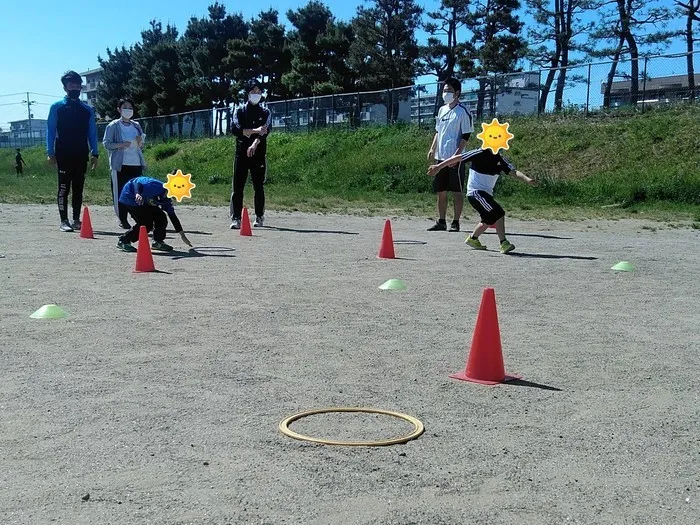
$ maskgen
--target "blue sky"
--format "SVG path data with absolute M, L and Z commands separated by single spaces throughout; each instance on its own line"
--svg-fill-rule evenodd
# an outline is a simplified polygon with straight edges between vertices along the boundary
M 44 118 L 47 114 L 50 103 L 63 94 L 59 79 L 62 73 L 68 69 L 83 71 L 97 67 L 97 54 L 105 55 L 105 49 L 132 44 L 140 39 L 140 33 L 152 18 L 160 19 L 163 23 L 172 22 L 182 33 L 190 16 L 205 16 L 210 0 L 122 0 L 118 2 L 98 2 L 67 4 L 53 0 L 2 0 L 3 5 L 0 28 L 4 50 L 0 54 L 0 73 L 4 81 L 0 90 L 0 126 L 4 127 L 8 121 L 26 118 L 26 106 L 18 104 L 24 95 L 2 96 L 27 91 L 43 94 L 30 96 L 37 103 L 33 108 L 34 118 Z M 223 0 L 229 11 L 242 13 L 247 19 L 274 5 L 283 15 L 287 10 L 306 4 L 308 0 L 261 0 L 253 2 Z M 364 4 L 361 0 L 325 0 L 338 19 L 351 19 L 358 5 Z M 436 9 L 440 0 L 422 0 L 421 4 L 429 10 Z M 684 52 L 684 44 L 678 40 L 667 52 Z M 678 21 L 675 25 L 680 29 L 682 22 Z M 422 33 L 417 36 L 421 39 L 426 36 Z M 286 17 L 281 16 L 282 21 L 287 22 Z M 670 69 L 678 68 L 675 63 Z

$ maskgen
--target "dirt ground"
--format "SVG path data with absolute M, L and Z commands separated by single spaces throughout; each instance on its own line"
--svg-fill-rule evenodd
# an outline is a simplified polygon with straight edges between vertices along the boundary
M 269 213 L 266 228 L 247 239 L 228 229 L 227 209 L 177 207 L 196 250 L 191 252 L 170 232 L 176 252 L 154 256 L 159 273 L 133 274 L 135 255 L 118 252 L 112 208 L 91 208 L 96 240 L 59 232 L 56 207 L 0 205 L 0 371 L 0 523 L 5 524 L 428 524 L 697 524 L 700 520 L 700 336 L 700 232 L 691 230 L 651 230 L 636 222 L 508 222 L 516 253 L 500 255 L 494 234 L 484 236 L 490 251 L 476 252 L 464 246 L 464 234 L 426 232 L 427 219 L 392 219 L 398 260 L 376 259 L 384 218 L 280 213 Z M 278 432 L 279 421 L 299 411 L 332 406 L 364 406 L 399 411 L 420 418 L 427 431 L 406 445 L 381 448 L 320 446 L 293 440 Z M 495 288 L 506 369 L 527 382 L 489 387 L 447 378 L 464 367 L 484 286 Z M 411 431 L 410 425 L 382 416 L 343 415 L 313 416 L 292 426 L 297 431 L 334 439 L 383 439 Z M 71 313 L 65 320 L 33 320 L 29 314 L 52 302 Z M 391 277 L 405 280 L 408 290 L 388 293 L 377 288 Z M 616 273 L 609 268 L 623 259 L 637 265 L 635 273 Z

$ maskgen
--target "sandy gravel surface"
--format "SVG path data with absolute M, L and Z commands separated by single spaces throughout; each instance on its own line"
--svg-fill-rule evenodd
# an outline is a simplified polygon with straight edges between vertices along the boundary
M 59 232 L 55 206 L 0 206 L 0 431 L 0 523 L 5 524 L 528 524 L 695 524 L 700 522 L 700 335 L 700 235 L 697 230 L 644 230 L 639 222 L 509 222 L 510 239 L 518 248 L 512 256 L 468 250 L 463 234 L 427 233 L 427 220 L 398 218 L 392 221 L 398 260 L 376 259 L 384 218 L 270 213 L 266 228 L 247 239 L 228 229 L 227 209 L 177 207 L 196 249 L 193 253 L 169 233 L 177 252 L 154 256 L 159 274 L 133 274 L 134 255 L 116 251 L 115 221 L 110 207 L 91 208 L 97 240 Z M 424 421 L 426 434 L 405 445 L 382 448 L 342 448 L 301 443 L 279 434 L 277 423 L 298 411 L 327 406 L 367 406 L 404 412 Z M 450 380 L 447 376 L 464 368 L 483 287 L 495 287 L 506 369 L 530 382 L 489 387 Z M 411 431 L 410 425 L 383 416 L 321 415 L 297 422 L 294 430 L 331 439 L 381 439 Z M 53 302 L 71 313 L 65 320 L 30 320 L 30 313 Z M 377 287 L 390 278 L 402 278 L 409 287 L 405 292 L 383 292 Z M 635 273 L 615 273 L 609 267 L 624 259 L 637 265 Z M 494 251 L 498 242 L 491 233 L 483 241 Z

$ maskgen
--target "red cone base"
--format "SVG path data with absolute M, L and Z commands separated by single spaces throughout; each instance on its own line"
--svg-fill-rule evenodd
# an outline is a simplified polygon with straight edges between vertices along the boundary
M 90 216 L 89 210 L 86 205 L 83 212 L 83 217 L 81 223 L 82 223 L 80 233 L 80 237 L 88 239 L 95 239 L 94 234 Z
M 149 241 L 148 232 L 145 226 L 141 226 L 139 236 L 134 272 L 155 272 L 155 267 L 154 262 Z
M 378 258 L 391 259 L 396 259 L 394 248 L 393 236 L 391 226 L 390 220 L 387 219 L 384 227 L 383 234 L 379 251 Z
M 240 234 L 242 236 L 251 236 L 253 235 L 252 231 L 248 212 L 247 208 L 243 208 L 241 223 Z
M 506 375 L 504 368 L 494 289 L 488 287 L 483 291 L 481 304 L 473 337 L 470 351 L 465 371 L 448 376 L 455 379 L 489 385 L 493 385 L 520 378 L 516 376 Z

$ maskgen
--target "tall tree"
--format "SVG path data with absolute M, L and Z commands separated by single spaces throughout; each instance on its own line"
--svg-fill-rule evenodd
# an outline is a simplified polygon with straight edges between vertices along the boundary
M 120 99 L 129 95 L 127 87 L 132 75 L 132 61 L 131 59 L 132 49 L 126 49 L 123 45 L 121 49 L 115 48 L 113 52 L 108 48 L 106 51 L 108 57 L 105 59 L 98 55 L 98 61 L 102 69 L 101 82 L 98 86 L 96 108 L 98 114 L 105 118 L 118 118 L 117 106 Z
M 320 34 L 317 39 L 317 44 L 319 48 L 322 62 L 326 65 L 328 76 L 328 81 L 316 84 L 315 94 L 329 94 L 347 92 L 356 90 L 357 73 L 350 67 L 348 59 L 351 45 L 354 39 L 354 30 L 352 24 L 332 21 L 328 25 L 324 33 Z
M 127 90 L 131 95 L 138 108 L 138 112 L 143 116 L 153 116 L 166 113 L 159 113 L 159 106 L 154 97 L 162 94 L 162 87 L 165 83 L 165 89 L 177 88 L 177 78 L 160 78 L 158 84 L 153 73 L 157 61 L 163 59 L 167 55 L 163 52 L 162 47 L 177 45 L 178 32 L 176 28 L 168 24 L 164 31 L 160 21 L 150 20 L 150 28 L 142 31 L 142 41 L 134 46 L 132 54 L 132 76 L 127 85 Z M 160 75 L 164 75 L 166 69 L 163 64 L 159 64 Z M 174 68 L 167 68 L 171 72 Z M 168 81 L 174 85 L 168 85 Z
M 438 11 L 427 12 L 430 21 L 424 24 L 425 31 L 430 35 L 427 40 L 427 45 L 421 47 L 421 56 L 426 65 L 426 72 L 433 74 L 440 80 L 454 76 L 459 68 L 459 59 L 471 54 L 473 50 L 469 41 L 459 41 L 458 32 L 467 25 L 469 13 L 469 0 L 442 0 Z
M 479 75 L 479 89 L 477 103 L 477 118 L 482 118 L 488 80 L 485 76 L 489 74 L 506 73 L 516 71 L 518 61 L 526 55 L 527 47 L 520 33 L 524 24 L 515 13 L 520 7 L 520 0 L 478 0 L 468 18 L 467 26 L 472 33 L 471 43 L 476 51 L 475 57 L 477 61 L 474 73 Z M 492 86 L 494 97 L 496 85 Z
M 356 16 L 352 21 L 355 31 L 355 39 L 350 47 L 350 64 L 357 73 L 360 86 L 369 90 L 395 88 L 411 85 L 420 72 L 419 61 L 420 50 L 415 35 L 421 24 L 421 16 L 424 10 L 413 0 L 373 0 L 371 8 L 358 7 Z
M 316 0 L 311 0 L 309 3 L 295 11 L 291 10 L 287 11 L 287 17 L 294 28 L 288 35 L 288 44 L 291 55 L 291 70 L 283 75 L 282 81 L 288 91 L 294 96 L 310 96 L 315 94 L 315 86 L 323 84 L 328 81 L 328 74 L 327 65 L 324 60 L 324 53 L 318 41 L 320 36 L 324 34 L 334 23 L 334 18 L 329 8 L 321 2 Z
M 630 55 L 630 88 L 629 103 L 636 106 L 639 95 L 639 59 L 641 47 L 667 44 L 679 32 L 658 29 L 673 18 L 672 12 L 667 7 L 659 7 L 657 0 L 608 0 L 602 4 L 600 12 L 601 19 L 596 30 L 591 33 L 592 44 L 588 49 L 590 57 L 608 57 L 612 59 L 605 86 L 603 107 L 610 108 L 612 84 L 615 78 L 620 59 L 625 55 Z M 602 42 L 608 45 L 593 47 Z
M 181 67 L 185 73 L 185 87 L 189 92 L 188 102 L 190 106 L 208 108 L 213 105 L 220 108 L 227 107 L 232 101 L 231 87 L 233 82 L 231 69 L 225 61 L 229 53 L 227 46 L 230 41 L 238 39 L 246 39 L 248 35 L 248 26 L 241 14 L 228 14 L 225 6 L 217 1 L 208 7 L 208 16 L 203 18 L 191 17 L 181 43 L 183 47 L 183 62 Z
M 569 67 L 577 62 L 572 60 L 571 53 L 584 49 L 575 38 L 592 30 L 595 25 L 593 22 L 584 22 L 580 15 L 595 9 L 597 0 L 527 0 L 527 5 L 537 25 L 528 30 L 530 46 L 528 57 L 534 64 L 548 69 L 548 73 L 540 92 L 539 107 L 540 112 L 545 111 L 549 94 L 557 72 L 559 70 L 555 94 L 555 110 L 561 110 L 563 105 L 563 94 Z
M 689 97 L 692 102 L 696 97 L 695 91 L 694 53 L 694 43 L 698 41 L 694 36 L 694 22 L 700 22 L 700 0 L 687 0 L 687 3 L 676 0 L 676 4 L 680 10 L 681 14 L 685 16 L 686 22 L 686 28 L 682 33 L 686 42 L 687 75 L 689 91 Z
M 425 66 L 425 72 L 435 74 L 438 80 L 438 94 L 442 89 L 442 81 L 450 77 L 454 77 L 457 71 L 462 69 L 460 65 L 465 67 L 464 73 L 469 74 L 473 71 L 474 63 L 469 58 L 474 55 L 474 48 L 468 40 L 462 41 L 458 38 L 458 32 L 467 25 L 469 14 L 469 0 L 441 0 L 440 10 L 426 13 L 430 21 L 424 24 L 425 31 L 430 35 L 427 40 L 427 45 L 421 46 L 420 53 Z M 436 96 L 435 105 L 435 114 L 442 103 L 442 99 Z
M 282 75 L 291 69 L 291 55 L 286 44 L 284 25 L 279 23 L 278 11 L 274 9 L 262 12 L 250 21 L 248 34 L 246 39 L 240 38 L 228 41 L 228 56 L 223 60 L 227 67 L 231 69 L 232 75 L 235 80 L 232 89 L 234 97 L 240 92 L 244 83 L 252 79 L 258 79 L 262 86 L 267 92 L 267 100 L 274 100 L 284 98 L 288 93 L 282 82 Z

